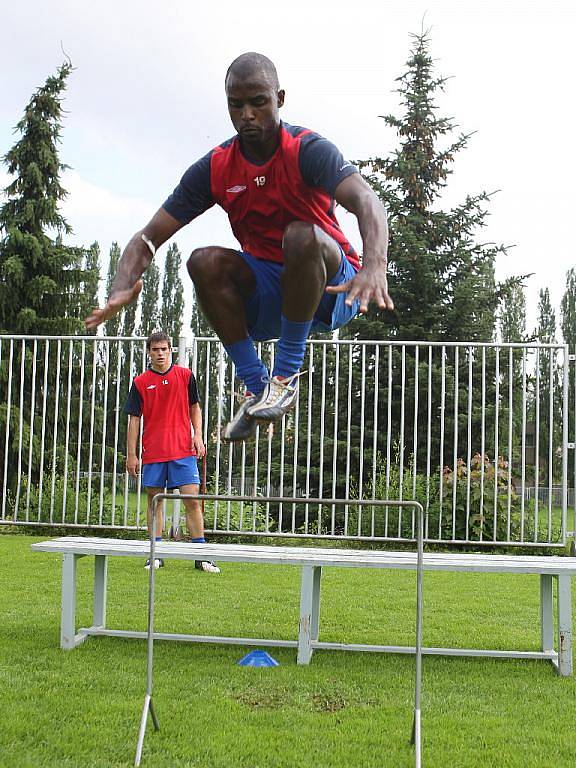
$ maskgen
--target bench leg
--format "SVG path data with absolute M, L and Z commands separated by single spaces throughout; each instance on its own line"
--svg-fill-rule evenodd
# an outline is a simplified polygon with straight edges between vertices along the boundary
M 94 566 L 94 591 L 93 614 L 93 626 L 105 628 L 106 624 L 107 577 L 108 557 L 104 555 L 96 555 Z
M 540 579 L 540 602 L 541 624 L 541 647 L 542 651 L 549 651 L 554 649 L 554 626 L 553 603 L 553 576 L 548 574 L 541 574 Z
M 309 664 L 312 654 L 312 640 L 317 639 L 319 627 L 319 606 L 321 569 L 313 566 L 303 566 L 301 578 L 300 617 L 299 624 L 298 647 L 297 663 L 301 665 Z
M 572 616 L 571 593 L 571 575 L 558 575 L 558 673 L 563 676 L 570 676 L 572 673 Z
M 60 644 L 62 649 L 73 649 L 75 646 L 76 624 L 76 582 L 77 564 L 78 556 L 74 554 L 64 554 L 62 564 L 62 592 L 61 615 L 61 633 Z
M 319 565 L 318 567 L 313 568 L 312 602 L 311 625 L 311 641 L 317 641 L 319 636 L 320 610 L 320 593 L 322 569 Z

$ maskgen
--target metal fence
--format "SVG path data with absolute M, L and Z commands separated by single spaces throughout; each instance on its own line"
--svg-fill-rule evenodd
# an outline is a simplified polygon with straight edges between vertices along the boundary
M 209 493 L 253 495 L 253 503 L 215 502 L 205 507 L 206 530 L 228 534 L 257 533 L 402 541 L 415 539 L 415 522 L 411 508 L 391 508 L 387 511 L 353 503 L 366 498 L 419 500 L 427 510 L 426 540 L 430 542 L 535 546 L 563 544 L 574 520 L 573 495 L 568 519 L 568 485 L 576 485 L 573 443 L 576 387 L 567 348 L 561 345 L 403 343 L 390 341 L 310 340 L 295 409 L 273 429 L 258 427 L 255 442 L 229 445 L 221 441 L 222 428 L 237 406 L 233 369 L 216 338 L 196 338 L 179 344 L 178 362 L 192 366 L 198 379 L 203 407 Z M 0 336 L 0 454 L 1 524 L 144 528 L 147 504 L 139 480 L 134 487 L 124 471 L 127 420 L 122 409 L 132 378 L 147 365 L 143 338 Z M 351 499 L 350 504 L 340 507 L 307 503 L 307 497 Z M 302 503 L 258 502 L 258 496 L 302 497 Z M 259 345 L 263 359 L 273 365 L 274 344 Z

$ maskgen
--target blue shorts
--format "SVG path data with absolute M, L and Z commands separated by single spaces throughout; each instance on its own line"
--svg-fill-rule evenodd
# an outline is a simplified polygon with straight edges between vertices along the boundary
M 199 485 L 200 481 L 196 456 L 191 456 L 180 459 L 163 462 L 157 462 L 143 465 L 142 472 L 142 484 L 146 487 L 174 489 L 186 485 L 192 484 Z
M 255 293 L 246 301 L 245 305 L 248 329 L 251 337 L 256 341 L 263 341 L 278 338 L 281 332 L 281 315 L 282 297 L 280 281 L 283 266 L 279 263 L 258 259 L 246 252 L 238 252 L 255 275 L 257 287 Z M 357 300 L 350 306 L 346 305 L 346 293 L 331 294 L 324 293 L 313 320 L 312 332 L 329 332 L 343 326 L 356 316 L 359 310 L 359 301 Z M 342 252 L 342 257 L 339 269 L 335 276 L 329 281 L 329 285 L 339 285 L 353 278 L 358 273 Z

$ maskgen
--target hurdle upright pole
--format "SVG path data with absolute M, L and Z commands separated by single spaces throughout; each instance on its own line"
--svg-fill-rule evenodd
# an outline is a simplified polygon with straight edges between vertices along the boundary
M 153 657 L 154 623 L 155 561 L 156 514 L 158 501 L 166 496 L 166 494 L 158 494 L 153 497 L 150 530 L 149 583 L 148 618 L 147 641 L 147 685 L 141 719 L 134 766 L 140 766 L 143 746 L 147 723 L 148 713 L 150 713 L 155 730 L 159 730 L 159 723 L 155 711 L 152 698 L 153 684 Z

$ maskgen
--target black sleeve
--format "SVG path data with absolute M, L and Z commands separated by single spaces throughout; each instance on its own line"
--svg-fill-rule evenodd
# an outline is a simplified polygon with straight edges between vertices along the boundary
M 199 402 L 199 397 L 196 380 L 194 375 L 192 372 L 191 374 L 188 387 L 189 405 L 193 405 Z
M 134 382 L 133 382 L 127 399 L 124 408 L 124 412 L 129 415 L 141 417 L 142 407 L 141 398 Z
M 214 205 L 211 191 L 210 170 L 210 161 L 212 152 L 210 152 L 187 169 L 178 185 L 162 206 L 164 210 L 183 224 L 187 224 L 193 219 L 200 215 Z
M 350 162 L 345 160 L 336 146 L 326 139 L 315 133 L 311 133 L 302 137 L 299 159 L 300 169 L 304 182 L 313 187 L 320 187 L 332 197 L 337 187 L 347 176 L 358 172 L 356 167 Z

